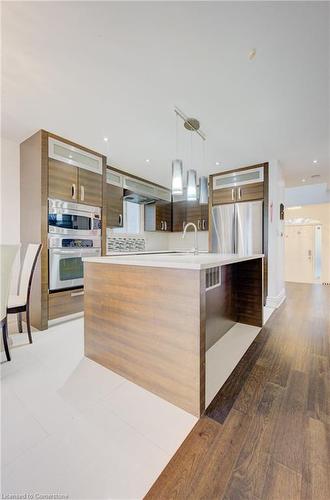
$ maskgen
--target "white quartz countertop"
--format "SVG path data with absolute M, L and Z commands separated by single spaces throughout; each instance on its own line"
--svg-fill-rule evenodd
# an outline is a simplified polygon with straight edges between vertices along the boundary
M 183 269 L 191 269 L 200 270 L 254 259 L 263 257 L 263 254 L 256 254 L 248 256 L 241 256 L 234 254 L 201 253 L 197 255 L 190 253 L 170 253 L 163 254 L 156 253 L 154 254 L 146 254 L 114 256 L 94 257 L 84 258 L 83 262 L 99 263 L 117 265 L 146 266 L 151 267 L 159 267 Z

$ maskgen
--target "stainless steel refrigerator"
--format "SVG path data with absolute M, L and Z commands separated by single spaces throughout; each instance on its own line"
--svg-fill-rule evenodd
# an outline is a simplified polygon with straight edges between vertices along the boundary
M 244 256 L 263 253 L 263 200 L 228 204 L 214 206 L 212 210 L 212 252 L 232 254 L 235 253 Z

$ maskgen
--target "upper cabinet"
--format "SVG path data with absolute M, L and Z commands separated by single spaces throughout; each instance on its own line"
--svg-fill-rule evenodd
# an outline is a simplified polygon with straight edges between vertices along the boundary
M 53 138 L 48 138 L 48 155 L 49 157 L 67 164 L 91 171 L 92 172 L 102 175 L 102 157 L 79 148 L 69 144 L 65 143 Z
M 78 168 L 78 187 L 79 191 L 78 195 L 79 197 L 79 201 L 89 205 L 98 206 L 102 206 L 102 175 L 97 174 L 87 170 Z
M 230 188 L 235 188 L 239 186 L 256 183 L 263 182 L 264 178 L 264 171 L 263 167 L 258 167 L 250 169 L 234 171 L 213 176 L 213 190 L 223 189 Z
M 102 206 L 102 157 L 88 153 L 78 148 L 61 142 L 53 138 L 49 138 L 48 143 L 49 147 L 48 178 L 49 197 L 56 198 L 66 201 L 73 201 L 95 206 Z
M 118 227 L 123 227 L 123 177 L 121 174 L 107 168 L 107 172 L 104 204 L 104 208 L 106 215 L 106 225 L 111 228 Z
M 226 173 L 213 176 L 213 184 L 212 203 L 213 205 L 256 200 L 264 198 L 264 168 L 262 167 L 250 168 L 252 169 L 240 170 Z
M 144 227 L 145 231 L 162 231 L 169 232 L 172 230 L 172 226 L 171 219 L 172 219 L 171 212 L 171 203 L 164 201 L 157 201 L 157 202 L 144 205 Z
M 182 232 L 186 224 L 190 222 L 194 223 L 199 231 L 208 230 L 208 205 L 201 205 L 197 202 L 188 201 L 184 200 L 185 201 L 173 201 L 173 232 Z M 189 227 L 188 231 L 193 229 Z
M 172 227 L 172 231 L 175 232 L 182 232 L 186 223 L 187 217 L 187 209 L 186 204 L 187 204 L 186 200 L 181 200 L 183 201 L 177 201 L 173 202 L 172 207 L 172 222 L 173 220 Z
M 78 169 L 74 166 L 70 166 L 67 164 L 53 159 L 49 159 L 48 166 L 48 181 L 49 189 L 48 191 L 49 197 L 66 201 L 77 201 L 78 191 L 77 192 L 78 184 Z

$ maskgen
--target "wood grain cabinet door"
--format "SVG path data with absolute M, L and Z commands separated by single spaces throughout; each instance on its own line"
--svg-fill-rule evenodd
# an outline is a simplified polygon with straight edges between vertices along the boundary
M 90 170 L 79 168 L 79 187 L 78 191 L 79 197 L 79 201 L 89 205 L 101 207 L 102 205 L 102 175 L 89 171 Z
M 106 197 L 105 201 L 106 215 L 107 227 L 123 227 L 123 188 L 107 183 L 106 188 Z
M 237 193 L 236 196 L 236 201 L 240 202 L 241 201 L 250 201 L 262 199 L 264 198 L 264 184 L 265 183 L 261 182 L 260 183 L 256 183 L 244 185 L 240 186 L 236 188 Z
M 236 200 L 236 188 L 234 187 L 235 188 L 229 187 L 231 188 L 224 188 L 213 190 L 212 201 L 212 205 L 226 204 L 235 202 Z
M 209 222 L 209 209 L 208 205 L 201 205 L 201 212 L 202 230 L 206 231 L 208 230 Z
M 156 231 L 165 231 L 170 232 L 172 227 L 172 221 L 171 223 L 172 218 L 171 209 L 171 204 L 172 203 L 166 202 L 159 201 L 161 202 L 156 202 Z
M 172 228 L 173 232 L 182 232 L 186 223 L 187 218 L 186 209 L 186 201 L 176 201 L 178 202 L 173 202 L 173 226 Z
M 48 165 L 48 183 L 49 197 L 66 201 L 78 201 L 78 168 L 63 162 L 50 158 Z
M 202 230 L 202 221 L 201 206 L 198 201 L 187 201 L 186 204 L 186 223 L 187 223 L 191 222 L 195 224 L 198 230 Z M 193 228 L 189 227 L 187 231 L 193 231 Z

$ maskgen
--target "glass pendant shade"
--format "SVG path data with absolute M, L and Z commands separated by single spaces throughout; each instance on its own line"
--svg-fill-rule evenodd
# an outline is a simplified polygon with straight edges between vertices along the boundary
M 187 173 L 187 200 L 190 201 L 196 201 L 197 199 L 197 175 L 196 170 L 189 169 Z
M 182 195 L 183 193 L 183 169 L 182 160 L 177 159 L 172 161 L 172 195 Z
M 208 203 L 208 179 L 206 176 L 202 176 L 199 180 L 199 203 L 203 205 L 205 204 L 206 206 Z

